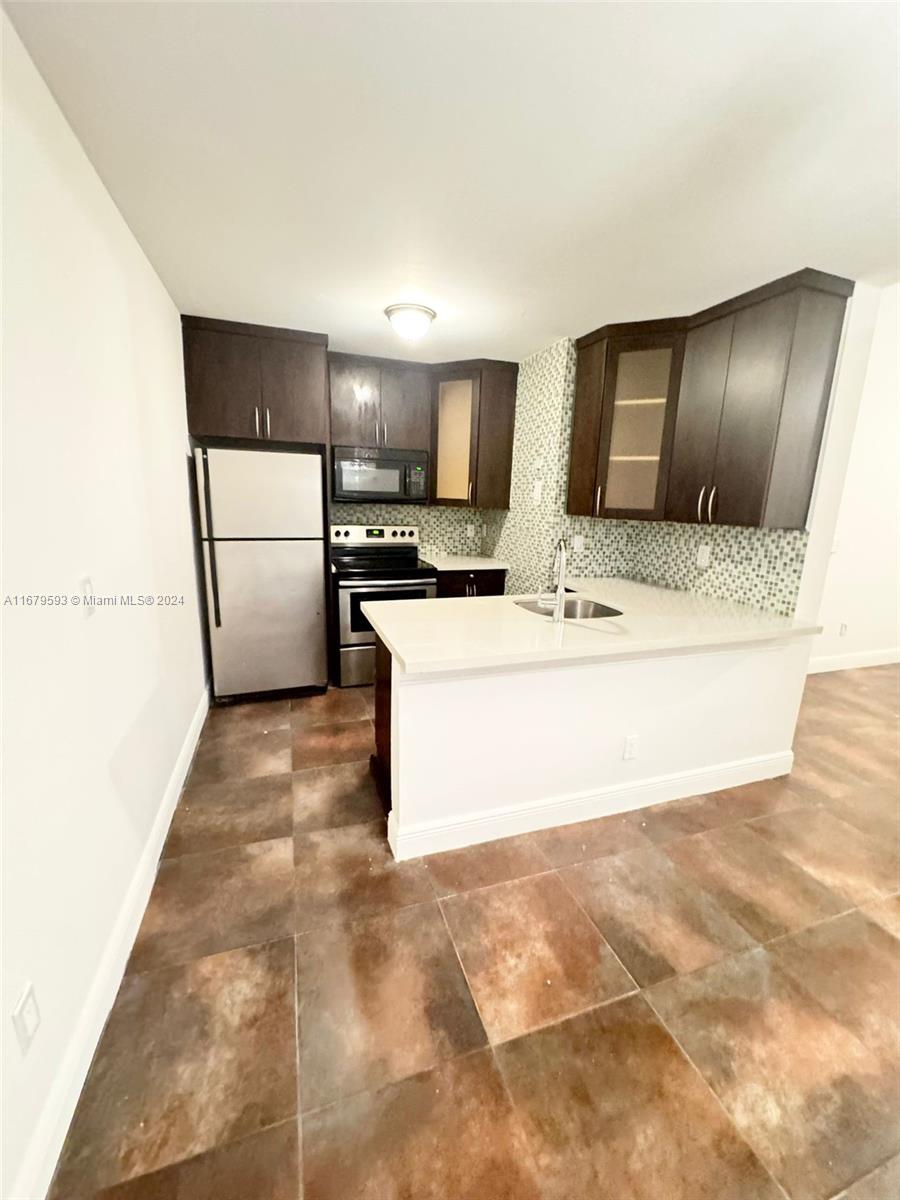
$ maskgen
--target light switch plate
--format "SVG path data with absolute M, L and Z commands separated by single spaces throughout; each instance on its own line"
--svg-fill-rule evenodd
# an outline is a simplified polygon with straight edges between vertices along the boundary
M 584 550 L 584 539 L 583 535 L 574 535 L 572 540 L 573 550 L 576 552 L 580 552 Z

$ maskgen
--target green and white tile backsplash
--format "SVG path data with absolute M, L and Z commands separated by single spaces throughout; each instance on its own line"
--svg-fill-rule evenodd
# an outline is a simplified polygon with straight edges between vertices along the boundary
M 420 526 L 422 543 L 450 553 L 483 553 L 510 562 L 507 593 L 532 593 L 549 587 L 555 543 L 561 535 L 569 540 L 569 573 L 574 577 L 618 576 L 720 597 L 787 615 L 794 612 L 807 544 L 807 532 L 573 517 L 566 514 L 568 456 L 574 398 L 576 354 L 573 340 L 563 339 L 520 363 L 510 506 L 509 512 L 431 507 L 417 508 L 412 519 L 409 506 L 371 505 L 333 505 L 333 520 L 359 524 L 414 522 Z M 699 545 L 710 546 L 710 566 L 704 569 L 695 565 Z M 584 537 L 584 549 L 575 552 L 571 541 L 577 533 Z M 474 526 L 474 538 L 467 537 L 467 526 Z

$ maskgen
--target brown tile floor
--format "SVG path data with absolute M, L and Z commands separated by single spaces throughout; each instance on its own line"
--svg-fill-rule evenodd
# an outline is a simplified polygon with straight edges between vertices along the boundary
M 392 861 L 366 764 L 372 745 L 372 698 L 367 690 L 216 710 L 208 719 L 126 974 L 85 1085 L 50 1195 L 57 1200 L 751 1200 L 899 1200 L 900 1183 L 900 668 L 889 667 L 814 676 L 807 681 L 791 777 L 401 864 Z

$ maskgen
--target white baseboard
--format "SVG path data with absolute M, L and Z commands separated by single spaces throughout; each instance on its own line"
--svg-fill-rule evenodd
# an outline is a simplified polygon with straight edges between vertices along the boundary
M 97 971 L 62 1059 L 8 1200 L 43 1200 L 50 1186 L 57 1161 L 95 1051 L 119 987 L 155 878 L 159 859 L 178 800 L 191 763 L 209 706 L 208 693 L 204 690 L 198 702 L 160 803 L 156 818 L 136 868 Z
M 808 670 L 809 674 L 900 663 L 900 647 L 868 651 L 861 651 L 838 655 L 815 656 L 810 659 Z
M 699 770 L 675 773 L 600 789 L 555 797 L 466 816 L 458 820 L 426 823 L 402 829 L 395 810 L 391 811 L 388 823 L 388 839 L 396 859 L 403 860 L 537 830 L 632 810 L 660 802 L 707 793 L 789 773 L 793 764 L 793 753 L 789 750 L 780 753 L 734 761 Z

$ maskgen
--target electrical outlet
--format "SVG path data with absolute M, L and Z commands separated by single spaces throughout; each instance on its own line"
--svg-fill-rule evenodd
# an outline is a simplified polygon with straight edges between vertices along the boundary
M 707 544 L 703 544 L 698 547 L 697 551 L 696 562 L 698 567 L 704 569 L 709 567 L 711 558 L 711 547 Z
M 536 507 L 541 503 L 543 488 L 543 479 L 536 479 L 533 484 L 533 489 L 532 493 L 533 503 Z
M 846 636 L 848 629 L 848 625 L 845 623 L 841 623 L 839 629 L 839 636 L 842 637 Z
M 469 539 L 473 539 L 475 535 L 475 526 L 469 523 L 466 527 L 466 537 Z
M 33 984 L 28 981 L 12 1013 L 12 1019 L 22 1054 L 26 1054 L 40 1025 L 41 1019 Z
M 572 540 L 573 550 L 576 552 L 580 552 L 584 550 L 584 539 L 583 535 L 574 535 Z
M 627 760 L 636 759 L 638 750 L 638 734 L 634 733 L 626 736 L 623 749 L 623 759 Z

